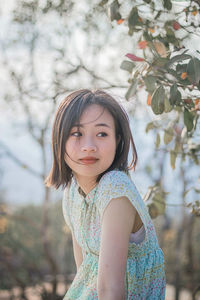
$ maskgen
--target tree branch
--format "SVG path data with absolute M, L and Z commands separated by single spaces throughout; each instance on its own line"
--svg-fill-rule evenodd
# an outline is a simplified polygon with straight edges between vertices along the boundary
M 43 178 L 42 174 L 36 171 L 29 166 L 13 154 L 9 149 L 4 143 L 0 141 L 0 146 L 4 151 L 4 155 L 8 156 L 11 160 L 12 160 L 19 166 L 30 173 L 38 178 L 39 176 L 39 178 Z

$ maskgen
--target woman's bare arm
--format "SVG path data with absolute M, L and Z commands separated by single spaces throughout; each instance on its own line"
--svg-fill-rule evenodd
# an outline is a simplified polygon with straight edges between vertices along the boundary
M 136 211 L 131 203 L 128 198 L 124 197 L 119 197 L 121 198 L 112 199 L 106 208 L 103 216 L 102 223 L 101 240 L 100 249 L 99 264 L 97 285 L 98 297 L 99 300 L 125 300 L 125 288 L 124 283 L 128 251 L 129 239 L 135 220 Z

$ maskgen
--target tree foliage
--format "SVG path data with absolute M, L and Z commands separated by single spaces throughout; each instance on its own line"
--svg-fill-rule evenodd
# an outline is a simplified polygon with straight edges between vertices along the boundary
M 34 164 L 31 159 L 25 162 L 25 157 L 15 151 L 15 146 L 10 147 L 1 139 L 0 143 L 1 157 L 8 157 L 20 167 L 38 179 L 43 188 L 41 197 L 42 206 L 36 217 L 34 207 L 31 215 L 25 219 L 23 215 L 30 214 L 31 210 L 27 211 L 19 210 L 18 223 L 3 216 L 0 221 L 0 226 L 4 239 L 4 246 L 1 253 L 1 258 L 4 263 L 1 276 L 6 277 L 2 285 L 10 290 L 15 284 L 22 288 L 21 298 L 27 299 L 24 291 L 27 285 L 34 285 L 45 280 L 47 273 L 50 277 L 51 289 L 50 293 L 44 286 L 41 293 L 42 299 L 60 299 L 57 290 L 59 282 L 58 274 L 64 274 L 67 282 L 67 271 L 71 272 L 73 263 L 72 256 L 67 257 L 68 267 L 63 272 L 63 264 L 57 258 L 60 247 L 59 240 L 62 233 L 59 227 L 56 233 L 52 231 L 52 225 L 51 211 L 52 195 L 49 189 L 44 186 L 44 180 L 50 168 L 50 129 L 56 109 L 61 97 L 74 90 L 89 87 L 109 88 L 114 86 L 118 88 L 119 84 L 114 84 L 101 75 L 99 71 L 101 49 L 106 45 L 106 40 L 110 38 L 111 28 L 110 24 L 102 21 L 107 18 L 101 14 L 102 8 L 98 8 L 89 0 L 85 0 L 84 5 L 80 2 L 47 0 L 29 1 L 14 0 L 9 16 L 9 22 L 3 35 L 0 39 L 1 45 L 0 49 L 1 53 L 0 63 L 3 71 L 2 107 L 6 108 L 6 112 L 9 116 L 8 126 L 13 125 L 13 130 L 17 136 L 25 135 L 32 146 L 27 150 L 32 154 L 36 152 L 39 158 L 39 164 Z M 27 223 L 34 215 L 35 219 L 33 223 L 38 227 L 34 234 L 34 240 L 28 240 L 27 236 L 31 229 Z M 10 267 L 9 275 L 13 279 L 9 280 L 5 274 Z M 111 72 L 113 64 L 105 67 Z M 17 230 L 17 237 L 14 231 L 15 225 Z M 10 252 L 8 259 L 6 249 Z M 105 30 L 106 36 L 102 30 L 102 26 Z M 66 250 L 71 249 L 71 243 Z M 62 252 L 60 256 L 66 259 Z M 15 266 L 16 258 L 19 264 Z M 22 236 L 27 238 L 23 241 Z
M 45 287 L 45 281 L 53 284 L 53 276 L 51 268 L 46 259 L 41 234 L 42 214 L 42 206 L 30 205 L 23 206 L 12 212 L 10 211 L 10 207 L 2 203 L 0 208 L 3 213 L 4 210 L 4 216 L 0 216 L 1 239 L 0 260 L 0 275 L 1 279 L 0 286 L 0 290 L 11 290 L 15 286 L 21 287 L 21 299 L 28 299 L 26 295 L 26 288 L 29 286 L 35 287 L 38 294 L 44 295 L 43 299 L 50 299 L 52 296 Z M 59 270 L 56 275 L 58 279 L 59 275 L 63 275 L 65 279 L 65 283 L 67 283 L 68 275 L 75 272 L 75 268 L 73 260 L 73 255 L 71 239 L 68 228 L 64 223 L 61 212 L 61 204 L 59 200 L 57 203 L 52 204 L 49 210 L 49 218 L 50 222 L 49 229 L 49 239 L 53 250 L 52 253 L 57 265 L 59 266 Z M 62 299 L 64 295 L 59 295 L 55 293 L 54 295 L 54 299 Z
M 147 92 L 147 104 L 151 107 L 153 114 L 157 115 L 156 120 L 147 124 L 146 132 L 153 129 L 157 132 L 155 144 L 157 149 L 160 149 L 161 140 L 160 136 L 163 131 L 163 139 L 165 151 L 169 152 L 171 168 L 175 170 L 177 157 L 180 157 L 182 164 L 187 158 L 194 164 L 199 165 L 200 146 L 199 139 L 199 132 L 200 124 L 199 120 L 200 110 L 200 54 L 199 50 L 194 50 L 194 44 L 193 39 L 200 38 L 200 5 L 199 1 L 190 1 L 183 5 L 177 2 L 169 0 L 159 1 L 148 0 L 131 2 L 127 1 L 125 2 L 116 0 L 112 2 L 106 1 L 102 1 L 99 5 L 107 6 L 109 18 L 115 24 L 127 27 L 127 34 L 137 41 L 137 49 L 130 53 L 126 54 L 127 59 L 121 63 L 121 68 L 130 74 L 129 81 L 129 87 L 126 93 L 126 97 L 127 101 L 131 101 L 142 88 Z M 156 202 L 154 200 L 149 211 L 154 211 L 155 215 L 163 213 L 163 209 L 158 208 L 156 214 L 155 211 Z M 193 213 L 199 216 L 199 205 L 193 205 Z M 199 189 L 193 188 L 198 198 Z M 154 194 L 155 185 L 150 191 Z M 163 122 L 163 116 L 166 117 L 167 122 Z M 163 194 L 159 199 L 160 203 L 163 198 Z M 193 42 L 193 46 L 188 47 L 188 45 Z M 169 117 L 165 116 L 169 113 Z

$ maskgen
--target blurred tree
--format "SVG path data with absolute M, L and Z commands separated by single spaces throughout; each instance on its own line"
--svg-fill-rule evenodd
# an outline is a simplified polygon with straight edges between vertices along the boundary
M 102 47 L 106 51 L 106 41 L 111 38 L 112 33 L 110 24 L 106 21 L 107 17 L 102 14 L 103 8 L 97 7 L 95 3 L 89 0 L 83 2 L 46 0 L 28 1 L 14 0 L 14 6 L 9 15 L 10 22 L 1 39 L 1 65 L 4 73 L 3 80 L 4 88 L 2 92 L 3 104 L 9 111 L 13 118 L 13 124 L 17 133 L 25 133 L 31 137 L 37 148 L 41 158 L 41 163 L 39 171 L 30 163 L 24 163 L 24 159 L 16 155 L 14 149 L 10 149 L 3 141 L 0 142 L 1 154 L 7 156 L 22 168 L 29 172 L 43 182 L 49 170 L 49 130 L 51 122 L 60 98 L 73 90 L 88 87 L 98 87 L 102 88 L 121 87 L 117 76 L 117 72 L 112 72 L 114 64 L 106 64 L 101 56 Z M 5 262 L 4 269 L 9 269 L 9 282 L 5 271 L 5 278 L 4 283 L 11 287 L 17 284 L 22 290 L 22 298 L 26 298 L 25 292 L 26 285 L 34 285 L 43 279 L 48 270 L 51 280 L 52 288 L 49 293 L 43 286 L 42 299 L 59 299 L 57 292 L 58 280 L 57 275 L 71 269 L 68 265 L 65 270 L 61 270 L 63 263 L 57 260 L 57 244 L 52 242 L 50 225 L 51 221 L 49 213 L 51 202 L 50 190 L 44 187 L 43 205 L 39 215 L 33 223 L 36 227 L 35 236 L 25 240 L 30 246 L 26 245 L 20 237 L 28 235 L 30 228 L 29 217 L 24 218 L 20 210 L 19 227 L 10 221 L 10 225 L 5 233 L 5 239 L 10 238 L 10 243 L 6 246 L 9 252 L 9 260 L 6 259 L 6 252 L 2 248 L 1 258 Z M 107 80 L 105 74 L 111 72 L 113 73 L 112 81 Z M 24 261 L 23 254 L 30 252 L 30 260 Z M 1 228 L 5 229 L 5 223 L 2 217 L 1 222 Z M 104 64 L 104 75 L 98 75 L 102 70 Z M 44 257 L 47 262 L 43 272 Z M 27 266 L 24 270 L 22 263 Z M 26 214 L 32 213 L 30 209 Z M 26 224 L 25 229 L 21 224 Z M 37 254 L 41 261 L 37 259 Z M 39 270 L 37 262 L 41 268 Z M 32 218 L 31 214 L 30 223 Z
M 198 41 L 200 36 L 200 1 L 187 1 L 182 2 L 168 0 L 160 1 L 147 0 L 129 1 L 115 1 L 102 0 L 99 5 L 107 8 L 109 17 L 115 27 L 123 25 L 127 27 L 127 33 L 137 41 L 137 49 L 125 55 L 129 60 L 122 61 L 121 68 L 129 72 L 130 76 L 128 81 L 130 85 L 125 96 L 128 102 L 134 97 L 134 102 L 141 89 L 146 89 L 147 104 L 156 116 L 155 120 L 147 124 L 146 131 L 155 130 L 155 143 L 156 149 L 169 153 L 171 168 L 175 169 L 177 157 L 180 157 L 180 178 L 183 182 L 182 195 L 182 209 L 181 218 L 177 232 L 176 247 L 176 265 L 174 282 L 176 287 L 176 300 L 179 299 L 180 289 L 182 282 L 181 273 L 183 273 L 180 257 L 184 232 L 189 232 L 192 237 L 194 219 L 186 214 L 184 209 L 187 205 L 185 195 L 193 189 L 195 201 L 188 204 L 191 208 L 194 215 L 199 216 L 200 206 L 200 201 L 195 199 L 199 196 L 200 189 L 195 186 L 188 188 L 185 174 L 189 167 L 184 164 L 186 160 L 199 166 L 200 145 L 199 141 L 200 89 L 200 51 L 194 49 L 195 45 L 193 39 Z M 163 160 L 160 160 L 160 173 L 154 185 L 149 188 L 144 200 L 149 201 L 149 212 L 153 218 L 165 212 L 165 199 L 167 195 L 163 187 Z M 194 251 L 191 239 L 189 238 L 187 246 L 188 261 L 192 272 L 194 271 Z M 198 283 L 192 275 L 190 279 L 190 290 L 194 291 Z M 161 133 L 163 134 L 164 145 L 161 149 Z M 196 297 L 193 292 L 193 300 Z
M 5 211 L 5 204 L 2 208 L 6 222 L 6 227 L 2 225 L 2 214 L 0 218 L 1 239 L 0 262 L 0 275 L 1 279 L 0 288 L 10 290 L 16 285 L 21 288 L 21 294 L 20 299 L 28 299 L 27 296 L 26 288 L 31 285 L 36 287 L 36 293 L 46 299 L 52 298 L 52 294 L 46 289 L 45 282 L 52 282 L 52 276 L 51 267 L 46 260 L 44 250 L 42 246 L 41 226 L 42 218 L 42 213 L 41 206 L 27 205 L 20 208 L 14 212 Z M 75 268 L 73 258 L 73 253 L 70 232 L 66 230 L 66 226 L 61 215 L 61 201 L 53 204 L 52 203 L 49 209 L 49 241 L 52 247 L 52 254 L 55 259 L 56 264 L 63 267 L 55 276 L 59 280 L 59 276 L 63 274 L 68 275 L 75 272 Z M 64 295 L 59 295 L 58 290 L 53 299 L 62 299 Z
M 127 27 L 128 34 L 137 40 L 138 50 L 134 49 L 134 53 L 127 53 L 128 60 L 122 61 L 121 68 L 129 72 L 130 76 L 128 81 L 130 85 L 126 94 L 126 98 L 129 102 L 141 89 L 145 89 L 147 93 L 147 105 L 151 106 L 152 110 L 155 115 L 163 115 L 147 125 L 146 132 L 153 129 L 157 131 L 155 145 L 159 150 L 161 141 L 160 135 L 163 130 L 163 138 L 164 146 L 162 150 L 170 154 L 170 162 L 172 169 L 175 169 L 176 160 L 179 155 L 183 164 L 187 156 L 194 164 L 199 165 L 199 160 L 200 148 L 199 137 L 200 93 L 200 51 L 195 49 L 195 38 L 198 40 L 200 36 L 200 5 L 199 1 L 185 1 L 184 3 L 168 0 L 164 1 L 140 0 L 134 2 L 130 1 L 115 1 L 100 1 L 100 6 L 107 6 L 108 12 L 110 19 L 116 27 L 122 24 Z M 150 208 L 157 215 L 164 212 L 158 201 L 162 202 L 164 193 L 157 193 L 157 189 L 154 185 L 150 190 L 152 194 Z M 198 215 L 200 207 L 198 202 L 193 207 L 193 213 Z M 193 187 L 198 196 L 199 190 Z M 136 52 L 141 53 L 138 57 Z

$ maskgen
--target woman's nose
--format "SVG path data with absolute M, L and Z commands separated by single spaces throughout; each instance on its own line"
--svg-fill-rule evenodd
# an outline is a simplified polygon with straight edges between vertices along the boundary
M 88 152 L 96 152 L 97 148 L 93 141 L 89 140 L 85 140 L 81 147 L 81 151 Z

